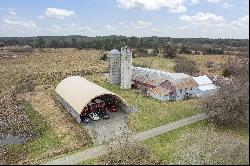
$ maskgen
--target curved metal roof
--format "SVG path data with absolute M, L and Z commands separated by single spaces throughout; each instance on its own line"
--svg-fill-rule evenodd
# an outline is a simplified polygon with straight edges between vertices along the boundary
M 93 99 L 99 96 L 106 95 L 110 95 L 114 97 L 118 100 L 122 102 L 123 104 L 127 105 L 127 103 L 121 97 L 110 91 L 102 87 L 91 82 L 80 76 L 72 76 L 66 78 L 60 82 L 57 86 L 55 90 L 57 94 L 65 100 L 74 110 L 80 114 L 85 106 Z

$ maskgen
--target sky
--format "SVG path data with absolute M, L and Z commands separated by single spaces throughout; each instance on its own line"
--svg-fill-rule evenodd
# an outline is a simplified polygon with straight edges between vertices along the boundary
M 0 37 L 19 37 L 42 36 L 74 35 L 93 36 L 119 35 L 143 37 L 150 36 L 188 38 L 197 38 L 201 37 L 210 38 L 228 38 L 249 39 L 249 0 L 0 0 Z

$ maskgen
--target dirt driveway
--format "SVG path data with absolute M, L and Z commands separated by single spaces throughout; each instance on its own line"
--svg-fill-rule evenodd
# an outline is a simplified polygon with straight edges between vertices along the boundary
M 93 121 L 88 124 L 84 125 L 90 136 L 91 136 L 94 143 L 99 144 L 105 143 L 107 140 L 108 142 L 118 137 L 121 137 L 127 134 L 131 133 L 131 131 L 127 125 L 125 121 L 125 114 L 122 112 L 109 112 L 110 116 L 110 119 L 106 119 L 108 120 L 101 119 L 97 121 Z

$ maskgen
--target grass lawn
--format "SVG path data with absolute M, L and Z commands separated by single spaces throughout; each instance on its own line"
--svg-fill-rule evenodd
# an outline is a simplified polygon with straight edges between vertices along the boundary
M 163 70 L 164 71 L 173 72 L 173 68 L 175 64 L 175 63 L 174 59 L 168 59 L 161 56 L 156 56 L 158 57 L 143 57 L 133 58 L 133 64 L 134 66 L 143 67 L 149 67 L 153 69 Z
M 225 128 L 218 128 L 209 123 L 204 120 L 181 128 L 159 136 L 144 141 L 144 144 L 152 149 L 155 155 L 161 160 L 165 161 L 170 164 L 235 164 L 249 164 L 249 160 L 248 158 L 249 154 L 248 150 L 249 144 L 249 134 L 247 129 L 237 128 L 239 129 Z
M 153 128 L 178 120 L 198 114 L 200 111 L 194 107 L 198 101 L 194 99 L 174 102 L 164 102 L 154 99 L 150 97 L 143 96 L 139 91 L 133 89 L 127 90 L 121 90 L 118 86 L 107 83 L 107 77 L 98 75 L 92 75 L 90 76 L 86 76 L 86 80 L 87 79 L 117 94 L 123 98 L 131 106 L 135 106 L 139 108 L 139 112 L 133 113 L 129 116 L 129 125 L 132 130 L 139 132 L 147 130 Z

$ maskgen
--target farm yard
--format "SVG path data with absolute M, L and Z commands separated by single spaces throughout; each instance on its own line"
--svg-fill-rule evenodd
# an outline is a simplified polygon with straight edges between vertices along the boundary
M 25 52 L 23 56 L 0 58 L 0 97 L 1 95 L 0 106 L 1 111 L 0 118 L 1 122 L 4 120 L 15 129 L 10 133 L 6 129 L 6 125 L 1 124 L 1 132 L 3 137 L 8 134 L 16 136 L 23 135 L 28 138 L 20 144 L 10 145 L 0 145 L 0 163 L 7 164 L 38 164 L 62 156 L 94 146 L 89 136 L 83 127 L 79 124 L 74 119 L 55 98 L 55 87 L 60 81 L 68 76 L 75 75 L 80 75 L 93 82 L 121 96 L 130 106 L 137 107 L 139 111 L 131 113 L 126 120 L 127 124 L 133 132 L 142 132 L 165 124 L 201 113 L 196 106 L 199 100 L 194 99 L 172 102 L 162 102 L 146 96 L 136 89 L 122 90 L 116 85 L 112 85 L 108 83 L 108 61 L 101 60 L 101 56 L 106 52 L 95 50 L 80 50 L 71 48 L 63 49 L 37 49 L 32 52 Z M 188 126 L 158 137 L 145 141 L 143 145 L 150 147 L 157 160 L 170 164 L 192 164 L 196 163 L 203 164 L 223 163 L 222 158 L 237 154 L 240 146 L 244 151 L 248 146 L 248 136 L 247 131 L 242 131 L 228 129 L 222 130 L 217 129 L 206 122 L 200 123 Z M 223 65 L 233 56 L 227 55 L 181 55 L 196 62 L 201 72 L 213 75 L 221 75 L 223 70 Z M 145 66 L 166 71 L 172 72 L 175 64 L 175 60 L 165 58 L 161 55 L 154 57 L 139 57 L 133 59 L 134 66 Z M 208 150 L 212 151 L 210 158 L 199 158 L 203 161 L 197 161 L 196 158 L 205 153 L 206 148 L 203 149 L 202 140 L 208 143 Z M 235 149 L 228 149 L 227 155 L 215 160 L 217 150 L 221 151 L 228 146 L 237 148 Z M 249 162 L 246 158 L 246 152 L 240 150 L 241 156 L 235 156 L 244 164 Z M 219 139 L 230 139 L 225 145 L 220 145 Z M 197 145 L 200 151 L 193 153 Z M 212 63 L 212 67 L 206 67 L 208 62 Z M 183 153 L 192 153 L 192 156 L 187 156 Z M 215 145 L 219 149 L 214 149 L 210 144 Z M 180 149 L 186 149 L 182 154 Z M 234 142 L 239 139 L 239 144 Z M 188 149 L 186 145 L 192 145 Z M 230 160 L 229 163 L 236 164 Z M 200 143 L 195 146 L 195 142 Z M 214 139 L 208 140 L 213 137 L 215 135 Z M 13 119 L 19 119 L 15 122 Z M 96 158 L 94 161 L 98 162 Z

